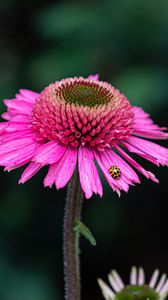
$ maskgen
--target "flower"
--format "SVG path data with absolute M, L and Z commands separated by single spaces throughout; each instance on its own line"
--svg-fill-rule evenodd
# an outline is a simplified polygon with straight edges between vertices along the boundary
M 129 186 L 140 182 L 138 175 L 133 169 L 131 165 L 149 179 L 158 182 L 158 180 L 151 172 L 146 170 L 132 158 L 127 152 L 134 153 L 157 165 L 168 165 L 168 150 L 146 139 L 166 139 L 168 134 L 164 132 L 165 128 L 161 128 L 154 124 L 149 115 L 139 107 L 133 107 L 125 96 L 111 85 L 105 82 L 98 80 L 98 75 L 92 75 L 87 78 L 77 77 L 64 79 L 51 84 L 40 93 L 37 93 L 29 90 L 21 89 L 14 99 L 3 101 L 9 110 L 1 115 L 5 121 L 0 123 L 0 165 L 5 167 L 5 170 L 9 171 L 29 163 L 18 182 L 23 183 L 29 179 L 39 171 L 44 165 L 49 165 L 48 173 L 44 180 L 44 187 L 51 187 L 54 183 L 57 189 L 62 188 L 68 183 L 78 163 L 80 182 L 86 198 L 90 198 L 94 192 L 102 196 L 103 192 L 98 170 L 95 164 L 96 161 L 112 189 L 120 195 L 121 190 L 128 192 Z
M 148 284 L 145 283 L 145 276 L 143 268 L 138 269 L 133 266 L 130 275 L 130 281 L 129 285 L 124 285 L 122 280 L 118 273 L 114 270 L 112 270 L 108 277 L 112 290 L 102 279 L 97 279 L 103 295 L 106 300 L 164 300 L 168 293 L 168 279 L 166 274 L 162 275 L 159 281 L 158 280 L 159 274 L 159 270 L 155 270 Z

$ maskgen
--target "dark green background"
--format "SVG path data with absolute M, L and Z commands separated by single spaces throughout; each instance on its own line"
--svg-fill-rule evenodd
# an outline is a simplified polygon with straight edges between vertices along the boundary
M 42 1 L 1 0 L 0 7 L 0 110 L 4 111 L 3 98 L 12 98 L 20 87 L 41 91 L 45 86 L 54 81 L 65 77 L 82 75 L 86 77 L 90 74 L 100 73 L 101 79 L 111 83 L 127 95 L 133 105 L 138 105 L 146 109 L 161 126 L 166 125 L 168 108 L 168 0 L 144 0 L 62 1 Z M 1 185 L 0 202 L 0 300 L 63 300 L 62 243 L 62 223 L 66 190 L 44 189 L 42 182 L 47 170 L 43 170 L 25 185 L 16 185 L 22 170 L 14 171 L 8 174 L 1 169 L 0 178 Z M 148 277 L 155 267 L 159 267 L 163 271 L 168 272 L 167 185 L 167 169 L 159 169 L 142 160 L 138 159 L 146 168 L 152 170 L 161 181 L 160 186 L 141 177 L 143 183 L 131 189 L 127 195 L 123 193 L 120 199 L 115 195 L 104 180 L 103 182 L 105 195 L 102 199 L 95 197 L 85 201 L 83 211 L 83 220 L 91 229 L 97 239 L 97 247 L 93 247 L 85 240 L 81 239 L 81 261 L 83 292 L 83 300 L 102 299 L 96 280 L 98 276 L 105 278 L 112 267 L 120 271 L 126 282 L 131 264 L 144 266 Z

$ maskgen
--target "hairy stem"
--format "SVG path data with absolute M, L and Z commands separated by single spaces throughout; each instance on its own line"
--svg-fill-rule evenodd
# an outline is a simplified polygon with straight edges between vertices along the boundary
M 74 231 L 75 223 L 80 220 L 81 216 L 81 212 L 83 199 L 83 192 L 80 185 L 78 173 L 77 168 L 74 173 L 68 186 L 66 202 L 64 220 L 64 228 L 63 226 L 64 232 L 63 242 L 64 262 L 64 269 L 65 291 L 65 300 L 81 300 L 80 275 L 80 271 L 79 248 L 79 232 Z

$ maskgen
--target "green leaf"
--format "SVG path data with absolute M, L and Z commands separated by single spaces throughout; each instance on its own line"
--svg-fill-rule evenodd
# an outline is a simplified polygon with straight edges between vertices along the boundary
M 87 226 L 85 226 L 85 224 L 80 221 L 76 221 L 75 228 L 74 226 L 74 231 L 76 231 L 79 235 L 83 235 L 91 244 L 92 246 L 96 246 L 96 241 L 94 237 L 91 232 Z

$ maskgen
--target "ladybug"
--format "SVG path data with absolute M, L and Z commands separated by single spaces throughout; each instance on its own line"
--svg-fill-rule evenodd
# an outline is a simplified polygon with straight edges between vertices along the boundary
M 110 166 L 109 171 L 108 169 L 109 173 L 113 179 L 120 179 L 121 175 L 121 171 L 119 167 L 117 166 Z

